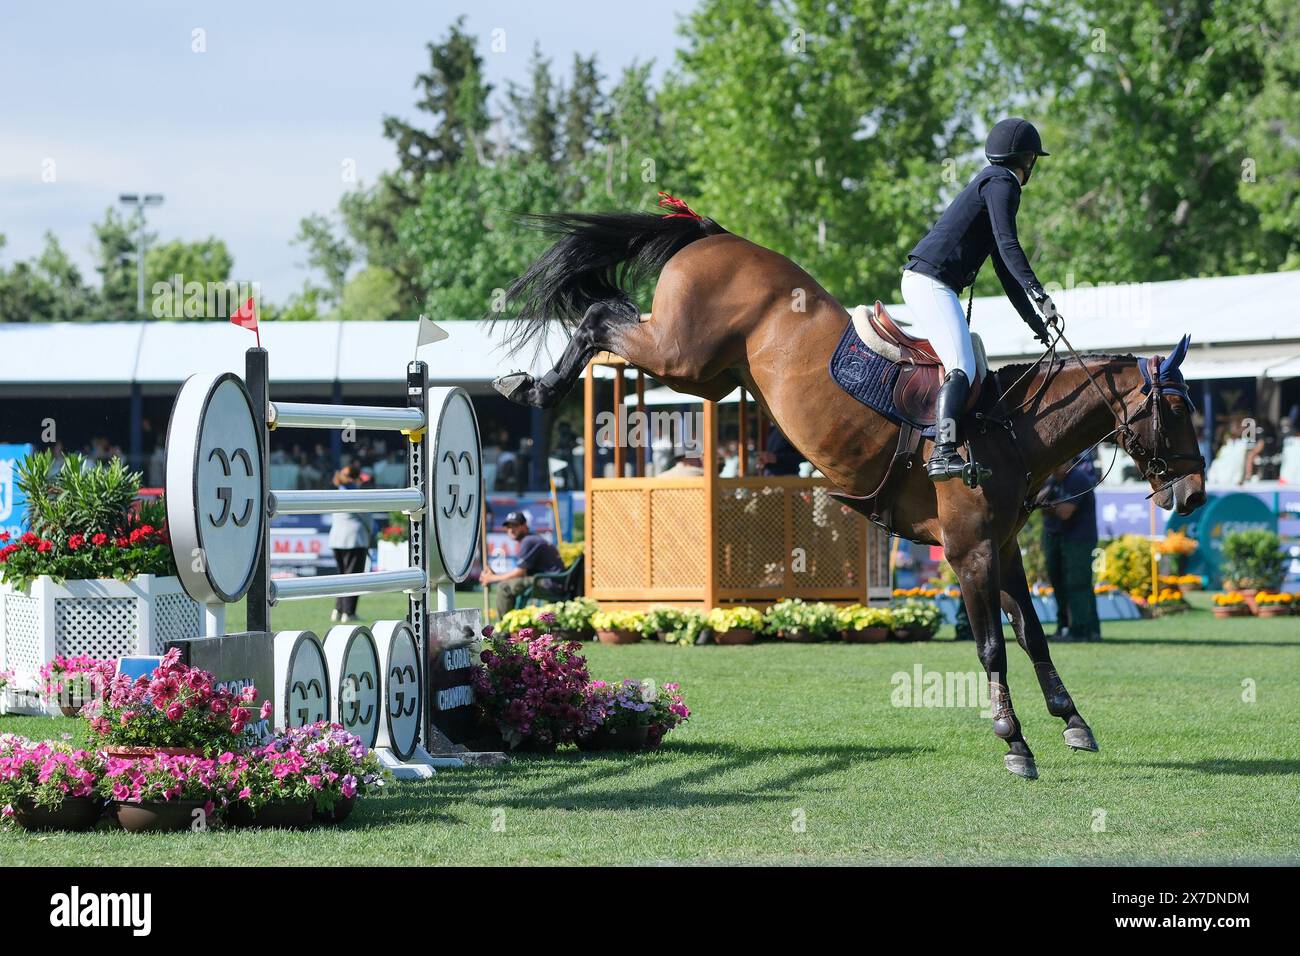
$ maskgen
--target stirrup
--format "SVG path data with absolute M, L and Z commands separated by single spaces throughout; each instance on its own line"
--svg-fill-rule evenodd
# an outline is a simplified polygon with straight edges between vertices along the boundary
M 927 475 L 934 481 L 940 482 L 962 477 L 967 462 L 959 456 L 955 446 L 945 449 L 936 446 L 926 466 Z
M 991 469 L 974 461 L 967 462 L 954 450 L 950 452 L 936 450 L 927 463 L 926 470 L 932 481 L 939 482 L 960 478 L 963 484 L 973 489 L 978 487 L 992 475 Z

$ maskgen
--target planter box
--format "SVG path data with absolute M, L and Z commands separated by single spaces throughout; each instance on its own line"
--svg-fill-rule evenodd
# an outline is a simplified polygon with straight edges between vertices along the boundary
M 185 594 L 177 577 L 142 575 L 128 581 L 110 579 L 70 580 L 60 584 L 42 575 L 24 591 L 0 584 L 0 669 L 13 668 L 16 674 L 10 689 L 36 686 L 40 667 L 60 654 L 67 656 L 82 655 L 115 660 L 128 655 L 161 655 L 167 642 L 202 635 L 203 608 Z M 8 707 L 15 712 L 44 713 L 43 707 L 31 696 L 19 698 L 9 693 Z
M 381 540 L 377 544 L 377 551 L 376 570 L 382 571 L 395 570 L 403 570 L 410 566 L 408 542 L 392 542 Z

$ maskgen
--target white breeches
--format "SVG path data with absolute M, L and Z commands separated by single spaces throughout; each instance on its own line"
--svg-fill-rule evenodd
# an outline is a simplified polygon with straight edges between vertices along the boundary
M 928 338 L 946 370 L 962 369 L 969 382 L 973 383 L 976 375 L 976 360 L 969 330 L 959 298 L 951 288 L 934 278 L 911 270 L 905 270 L 901 282 L 902 296 L 911 313 L 914 326 L 911 332 L 919 337 Z

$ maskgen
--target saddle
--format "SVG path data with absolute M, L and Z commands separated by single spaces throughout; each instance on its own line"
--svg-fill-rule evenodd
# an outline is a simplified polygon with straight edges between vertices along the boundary
M 857 496 L 831 491 L 831 497 L 864 515 L 892 534 L 892 506 L 904 474 L 909 470 L 923 440 L 923 430 L 936 424 L 935 403 L 945 370 L 930 341 L 909 334 L 897 325 L 877 299 L 874 310 L 861 305 L 851 311 L 855 331 L 866 346 L 900 367 L 893 391 L 893 401 L 903 420 L 894 453 L 878 486 L 869 495 Z M 976 358 L 976 373 L 965 410 L 969 413 L 981 402 L 983 382 L 988 378 L 987 358 L 982 342 L 977 335 L 971 334 Z
M 894 404 L 902 416 L 922 428 L 933 426 L 936 421 L 935 404 L 938 391 L 946 371 L 929 340 L 912 336 L 896 324 L 878 299 L 873 310 L 865 306 L 858 306 L 851 313 L 856 333 L 868 347 L 900 366 L 893 392 Z M 965 410 L 970 411 L 978 404 L 982 384 L 987 375 L 987 360 L 982 342 L 977 335 L 971 334 L 976 358 L 976 371 Z

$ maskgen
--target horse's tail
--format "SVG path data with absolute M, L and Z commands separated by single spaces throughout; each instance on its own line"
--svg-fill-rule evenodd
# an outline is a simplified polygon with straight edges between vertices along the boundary
M 556 320 L 573 329 L 592 304 L 616 298 L 631 302 L 631 292 L 639 281 L 655 277 L 677 252 L 698 239 L 727 232 L 713 220 L 698 216 L 680 201 L 667 196 L 660 204 L 679 211 L 666 215 L 630 212 L 594 213 L 563 213 L 525 217 L 525 222 L 557 240 L 507 289 L 506 302 L 519 308 L 510 336 L 516 349 L 538 336 L 549 320 Z

